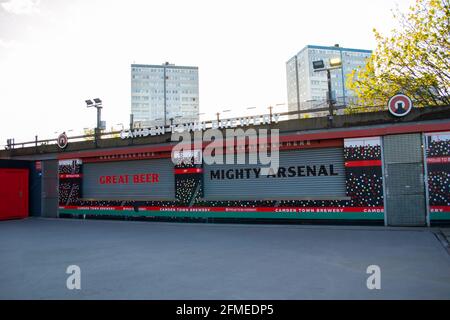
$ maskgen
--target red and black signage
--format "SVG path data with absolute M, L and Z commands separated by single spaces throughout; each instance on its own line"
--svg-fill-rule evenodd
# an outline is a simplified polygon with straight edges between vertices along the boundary
M 67 147 L 68 143 L 68 138 L 66 134 L 67 133 L 63 133 L 59 135 L 57 139 L 57 144 L 59 148 L 63 149 Z
M 173 164 L 169 157 L 164 159 L 137 160 L 129 161 L 87 163 L 83 164 L 82 194 L 83 198 L 90 199 L 103 199 L 142 200 L 167 200 L 175 198 L 174 191 L 174 175 Z
M 292 175 L 290 180 L 321 179 L 325 176 L 345 177 L 344 196 L 339 200 L 314 200 L 312 193 L 312 200 L 281 199 L 259 200 L 256 196 L 252 199 L 244 200 L 229 198 L 222 200 L 204 198 L 205 181 L 210 179 L 210 174 L 219 184 L 233 176 L 233 183 L 247 175 L 246 167 L 231 167 L 211 170 L 193 162 L 174 165 L 170 159 L 160 159 L 91 163 L 83 164 L 83 174 L 81 177 L 81 165 L 74 170 L 72 166 L 60 166 L 61 175 L 80 175 L 75 179 L 64 179 L 60 181 L 60 210 L 70 210 L 74 208 L 85 210 L 100 211 L 123 210 L 125 215 L 129 212 L 147 211 L 174 212 L 189 210 L 211 212 L 234 212 L 238 210 L 244 218 L 246 213 L 273 213 L 276 218 L 278 213 L 295 212 L 299 213 L 303 212 L 326 213 L 323 217 L 337 217 L 342 218 L 341 214 L 356 213 L 352 217 L 362 213 L 361 220 L 367 215 L 376 214 L 376 219 L 382 219 L 384 201 L 383 196 L 381 162 L 381 147 L 379 138 L 368 144 L 364 143 L 348 144 L 341 151 L 340 169 L 319 162 L 296 166 L 282 164 L 266 185 L 269 190 L 274 188 L 274 183 L 286 176 Z M 253 174 L 251 170 L 247 170 L 249 175 Z
M 108 175 L 99 177 L 99 182 L 101 185 L 108 184 L 151 184 L 159 182 L 159 174 L 155 173 L 142 173 L 144 174 L 122 175 Z
M 281 178 L 311 177 L 330 176 L 338 176 L 339 174 L 333 165 L 299 165 L 301 166 L 279 167 L 278 170 L 269 169 L 267 175 L 262 175 L 262 168 L 246 168 L 222 170 L 211 170 L 209 179 L 214 180 L 239 180 L 246 179 Z
M 426 158 L 428 178 L 428 189 L 430 212 L 430 221 L 437 221 L 450 220 L 450 132 L 440 132 L 442 133 L 426 134 Z
M 397 94 L 390 99 L 388 103 L 388 109 L 391 114 L 397 117 L 401 117 L 405 116 L 412 110 L 413 106 L 411 99 L 407 96 L 403 94 Z

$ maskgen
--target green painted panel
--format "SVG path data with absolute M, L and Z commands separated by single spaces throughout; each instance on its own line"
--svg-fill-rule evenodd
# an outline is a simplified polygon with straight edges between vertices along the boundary
M 430 214 L 430 220 L 450 220 L 450 212 L 433 212 L 431 213 Z

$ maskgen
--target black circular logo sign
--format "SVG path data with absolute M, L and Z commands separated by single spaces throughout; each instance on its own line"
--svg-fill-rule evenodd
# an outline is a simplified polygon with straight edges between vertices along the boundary
M 64 133 L 63 133 L 58 136 L 57 141 L 58 147 L 62 149 L 66 148 L 68 144 L 68 138 L 66 134 Z
M 393 115 L 397 117 L 401 117 L 405 116 L 412 110 L 413 106 L 411 99 L 407 96 L 403 94 L 398 94 L 394 96 L 389 100 L 388 105 L 389 112 Z

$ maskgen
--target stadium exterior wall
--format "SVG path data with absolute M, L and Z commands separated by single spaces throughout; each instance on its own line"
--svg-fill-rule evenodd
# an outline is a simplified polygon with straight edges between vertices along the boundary
M 450 107 L 433 111 L 414 110 L 408 117 L 401 119 L 386 118 L 386 113 L 357 116 L 336 116 L 334 125 L 315 119 L 316 128 L 311 121 L 297 120 L 271 125 L 269 129 L 280 129 L 280 150 L 289 160 L 286 165 L 286 173 L 291 168 L 299 169 L 289 177 L 278 173 L 268 178 L 254 190 L 255 196 L 249 190 L 260 182 L 253 176 L 243 177 L 238 165 L 215 165 L 213 174 L 210 166 L 203 164 L 185 164 L 167 166 L 173 145 L 167 136 L 131 139 L 126 147 L 121 140 L 101 141 L 105 147 L 85 147 L 86 143 L 74 144 L 65 150 L 51 150 L 47 152 L 11 151 L 8 156 L 32 159 L 34 156 L 59 158 L 59 215 L 70 215 L 212 219 L 251 219 L 365 221 L 386 224 L 389 212 L 385 212 L 386 204 L 386 180 L 390 178 L 384 174 L 383 136 L 419 133 L 423 139 L 423 159 L 425 180 L 423 186 L 426 190 L 426 219 L 429 224 L 450 221 Z M 326 192 L 306 192 L 309 186 L 322 183 Z M 133 193 L 140 192 L 148 188 L 149 196 L 133 197 Z M 93 176 L 95 166 L 111 168 Z M 114 190 L 109 197 L 101 198 L 96 189 L 108 195 L 108 190 Z M 321 167 L 325 167 L 323 177 L 313 173 Z M 326 187 L 334 183 L 336 192 L 332 194 Z M 164 173 L 155 163 L 166 163 Z M 251 152 L 253 146 L 246 144 L 246 152 Z M 314 160 L 313 153 L 323 155 Z

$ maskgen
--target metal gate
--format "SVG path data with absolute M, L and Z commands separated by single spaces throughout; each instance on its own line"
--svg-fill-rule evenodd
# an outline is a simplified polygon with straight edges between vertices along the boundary
M 426 211 L 424 169 L 423 158 L 423 149 L 421 134 L 403 134 L 401 135 L 389 135 L 383 137 L 384 169 L 387 224 L 391 226 L 424 226 L 426 223 Z
M 54 218 L 58 216 L 59 191 L 58 188 L 58 160 L 47 160 L 42 162 L 42 186 L 41 188 L 42 192 L 41 197 L 42 201 L 41 212 L 41 216 L 46 217 L 52 217 Z

